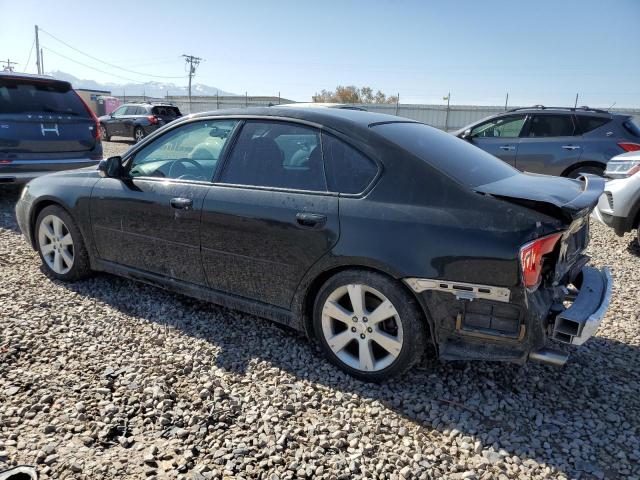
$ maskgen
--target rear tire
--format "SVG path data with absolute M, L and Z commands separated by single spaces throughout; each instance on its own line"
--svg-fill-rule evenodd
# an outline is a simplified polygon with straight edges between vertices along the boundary
M 578 167 L 570 171 L 566 175 L 566 177 L 571 178 L 577 178 L 584 173 L 589 174 L 593 174 L 602 177 L 604 176 L 604 168 L 595 166 L 584 166 L 582 167 Z
M 34 232 L 38 251 L 46 273 L 52 277 L 61 280 L 71 282 L 84 278 L 91 273 L 88 253 L 81 234 L 72 217 L 62 208 L 56 205 L 52 205 L 43 209 L 36 220 Z
M 101 140 L 104 141 L 110 141 L 111 139 L 112 138 L 108 135 L 107 130 L 105 126 L 101 124 L 100 127 L 100 132 Z
M 401 375 L 419 362 L 425 352 L 427 327 L 416 301 L 398 282 L 384 275 L 364 270 L 348 270 L 331 277 L 321 288 L 316 297 L 313 312 L 313 325 L 315 336 L 328 360 L 355 378 L 370 382 L 382 382 Z
M 138 126 L 134 130 L 134 139 L 137 144 L 139 142 L 146 136 L 143 128 Z

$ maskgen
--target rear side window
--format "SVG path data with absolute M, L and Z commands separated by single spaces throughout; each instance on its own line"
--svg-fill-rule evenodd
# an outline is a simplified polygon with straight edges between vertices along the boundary
M 155 106 L 151 109 L 153 114 L 165 117 L 178 117 L 182 115 L 177 107 L 170 106 Z
M 576 118 L 581 132 L 582 134 L 590 132 L 610 122 L 611 118 L 594 116 L 578 115 Z
M 326 186 L 319 132 L 314 128 L 281 122 L 249 121 L 244 125 L 229 157 L 221 178 L 222 183 L 315 191 L 326 191 Z
M 67 84 L 47 81 L 30 83 L 20 79 L 0 79 L 0 114 L 14 114 L 27 113 L 69 115 L 89 118 L 90 116 L 81 100 L 73 90 L 69 89 Z
M 375 132 L 461 183 L 471 188 L 500 180 L 518 174 L 517 170 L 506 163 L 463 140 L 459 139 L 452 135 L 420 123 L 413 123 L 400 122 L 375 125 L 372 128 Z
M 326 169 L 328 187 L 329 191 L 350 194 L 355 194 L 360 193 L 366 189 L 376 176 L 378 169 L 375 163 L 353 148 L 341 141 L 329 135 L 322 134 L 322 143 Z
M 634 119 L 629 118 L 631 119 L 629 119 L 623 123 L 623 125 L 627 131 L 631 134 L 636 137 L 640 137 L 640 128 L 637 123 L 635 123 Z
M 127 107 L 124 113 L 126 115 L 137 115 L 139 110 L 139 107 L 135 106 L 131 106 Z
M 532 118 L 529 131 L 529 137 L 550 137 L 573 136 L 576 131 L 574 123 L 571 115 L 550 115 L 534 115 Z

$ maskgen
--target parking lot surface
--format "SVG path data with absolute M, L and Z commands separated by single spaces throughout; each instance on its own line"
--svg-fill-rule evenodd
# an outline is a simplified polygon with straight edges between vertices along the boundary
M 39 258 L 19 234 L 13 210 L 19 189 L 0 187 L 0 471 L 10 464 L 36 464 L 43 478 L 345 478 L 476 478 L 639 478 L 640 472 L 640 253 L 633 236 L 616 237 L 612 231 L 594 223 L 589 251 L 596 266 L 610 265 L 615 284 L 612 305 L 596 336 L 572 353 L 569 363 L 560 369 L 533 364 L 523 366 L 495 363 L 441 363 L 430 357 L 399 381 L 375 386 L 352 379 L 330 365 L 306 339 L 268 321 L 105 274 L 72 284 L 59 283 L 42 275 Z M 105 156 L 122 153 L 131 143 L 105 142 Z

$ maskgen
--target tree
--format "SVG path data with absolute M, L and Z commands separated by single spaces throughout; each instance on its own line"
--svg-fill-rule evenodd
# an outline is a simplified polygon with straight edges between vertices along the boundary
M 338 85 L 334 91 L 328 91 L 324 89 L 312 97 L 313 102 L 320 103 L 350 103 L 355 104 L 394 103 L 398 100 L 396 96 L 391 96 L 387 97 L 383 92 L 379 90 L 374 94 L 372 88 L 367 86 L 359 88 L 355 86 L 344 86 Z

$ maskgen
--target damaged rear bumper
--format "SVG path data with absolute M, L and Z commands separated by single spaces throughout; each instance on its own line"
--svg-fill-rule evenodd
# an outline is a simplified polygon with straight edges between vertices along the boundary
M 592 267 L 584 267 L 581 271 L 582 280 L 579 287 L 579 292 L 571 306 L 557 315 L 553 327 L 552 338 L 563 343 L 575 345 L 581 345 L 595 334 L 610 304 L 612 292 L 612 278 L 609 270 L 606 266 L 602 271 Z

